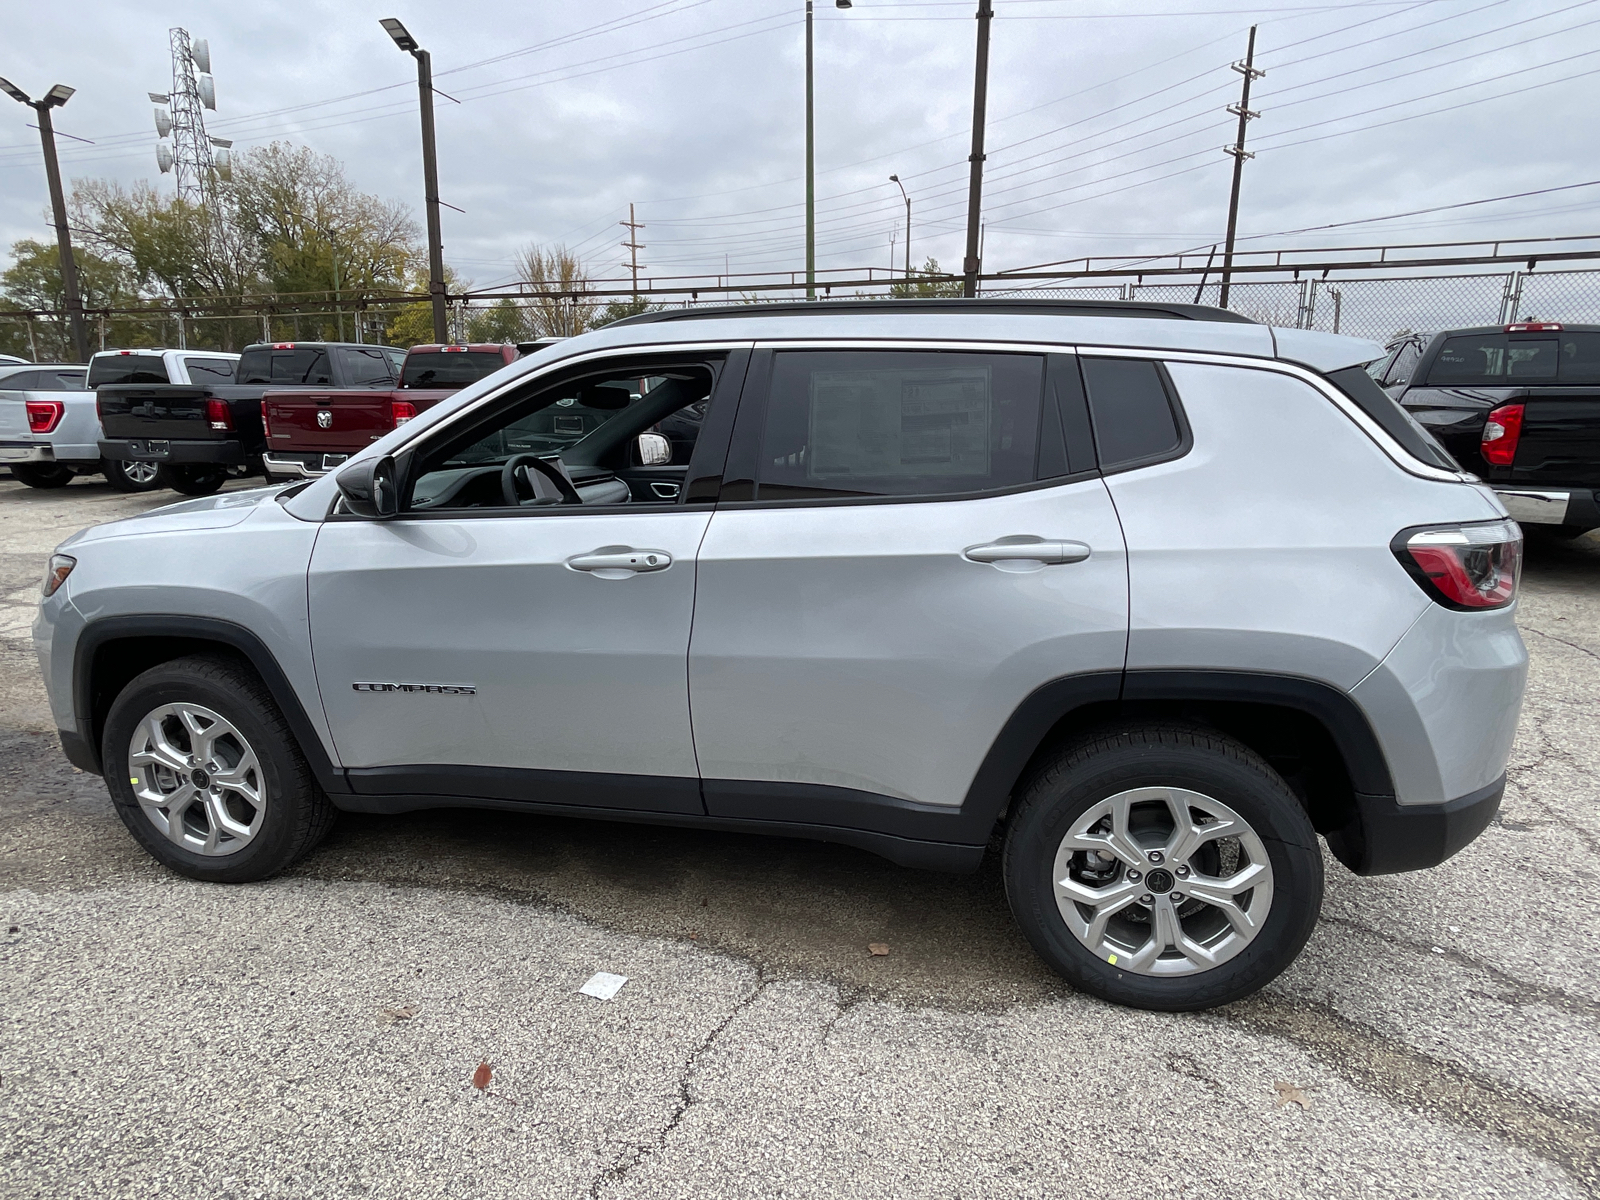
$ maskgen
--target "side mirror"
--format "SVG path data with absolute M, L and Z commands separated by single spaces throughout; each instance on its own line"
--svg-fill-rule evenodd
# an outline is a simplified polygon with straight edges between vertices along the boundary
M 335 480 L 347 508 L 356 515 L 381 519 L 395 516 L 398 511 L 398 492 L 394 460 L 391 455 L 357 462 L 339 472 Z
M 662 434 L 646 432 L 639 435 L 636 440 L 636 448 L 640 464 L 646 466 L 667 464 L 671 462 L 672 450 L 670 440 Z

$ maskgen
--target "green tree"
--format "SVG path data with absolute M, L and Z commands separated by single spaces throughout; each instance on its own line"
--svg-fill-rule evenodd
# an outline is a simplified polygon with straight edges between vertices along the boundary
M 896 298 L 927 298 L 961 296 L 963 292 L 963 280 L 943 274 L 937 259 L 929 256 L 920 271 L 913 272 L 912 278 L 891 285 L 889 296 Z
M 11 245 L 13 264 L 0 275 L 0 309 L 27 311 L 59 311 L 65 309 L 65 290 L 61 280 L 59 247 L 32 239 L 24 239 Z M 73 255 L 79 278 L 80 296 L 89 315 L 88 333 L 91 350 L 98 348 L 101 325 L 93 310 L 125 307 L 134 300 L 132 284 L 125 268 L 117 262 L 75 246 Z M 70 330 L 64 318 L 48 316 L 33 319 L 31 337 L 27 320 L 0 321 L 0 351 L 31 358 L 36 349 L 40 361 L 64 361 L 72 356 Z M 107 345 L 149 345 L 139 321 L 113 315 L 105 324 Z
M 476 343 L 513 343 L 527 339 L 528 323 L 526 315 L 515 301 L 507 298 L 499 301 L 487 309 L 473 310 L 466 323 L 468 341 Z
M 592 320 L 591 328 L 598 328 L 628 317 L 658 311 L 664 306 L 651 303 L 642 298 L 625 300 L 619 299 L 609 302 L 595 314 Z

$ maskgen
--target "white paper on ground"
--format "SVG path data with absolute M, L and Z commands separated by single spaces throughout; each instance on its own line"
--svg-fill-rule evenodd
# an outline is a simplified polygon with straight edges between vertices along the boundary
M 604 1000 L 609 1000 L 615 997 L 628 980 L 628 977 L 600 971 L 594 975 L 579 989 L 580 993 Z

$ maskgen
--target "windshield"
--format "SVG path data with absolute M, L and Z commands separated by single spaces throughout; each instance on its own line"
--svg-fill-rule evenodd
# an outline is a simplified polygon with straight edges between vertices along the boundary
M 164 384 L 170 382 L 163 357 L 159 354 L 120 354 L 97 356 L 91 361 L 86 385 L 91 389 L 103 384 Z
M 1464 386 L 1504 387 L 1531 384 L 1580 384 L 1600 383 L 1600 332 L 1551 332 L 1547 334 L 1509 334 L 1498 332 L 1447 337 L 1428 372 L 1427 385 L 1437 387 Z
M 500 369 L 505 363 L 501 354 L 493 352 L 426 352 L 407 355 L 399 384 L 401 388 L 457 389 L 477 381 Z

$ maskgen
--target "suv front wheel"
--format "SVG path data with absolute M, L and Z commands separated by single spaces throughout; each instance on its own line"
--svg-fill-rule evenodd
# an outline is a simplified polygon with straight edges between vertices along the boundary
M 303 857 L 322 839 L 332 822 L 335 810 L 319 788 L 283 716 L 260 680 L 240 663 L 223 657 L 192 656 L 161 664 L 136 677 L 115 699 L 106 722 L 101 748 L 107 785 L 120 817 L 143 847 L 162 864 L 191 878 L 219 882 L 248 882 L 271 876 Z
M 1237 742 L 1205 727 L 1166 724 L 1100 730 L 1064 748 L 1021 784 L 1009 826 L 1003 866 L 1008 899 L 1018 922 L 1037 951 L 1072 984 L 1106 1000 L 1151 1010 L 1188 1011 L 1223 1004 L 1249 995 L 1280 973 L 1298 955 L 1317 921 L 1323 890 L 1322 860 L 1312 825 L 1297 798 L 1264 760 Z

